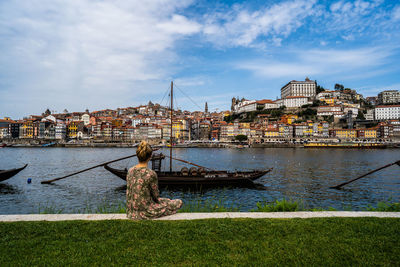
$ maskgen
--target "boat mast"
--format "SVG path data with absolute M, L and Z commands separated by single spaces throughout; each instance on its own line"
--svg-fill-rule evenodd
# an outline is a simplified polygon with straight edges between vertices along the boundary
M 171 120 L 170 123 L 171 123 L 170 128 L 170 172 L 172 172 L 172 148 L 173 128 L 173 81 L 171 81 L 171 94 L 170 92 L 171 98 L 171 102 L 170 119 Z

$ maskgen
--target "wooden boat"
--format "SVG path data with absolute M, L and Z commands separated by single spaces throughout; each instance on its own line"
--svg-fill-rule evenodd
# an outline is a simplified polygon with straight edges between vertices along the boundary
M 251 184 L 255 180 L 270 172 L 272 169 L 263 170 L 243 171 L 232 172 L 226 171 L 210 171 L 200 170 L 200 173 L 197 168 L 197 172 L 173 171 L 174 172 L 162 171 L 157 172 L 158 176 L 158 182 L 160 187 L 175 186 L 190 186 L 199 187 L 222 186 L 238 186 Z M 104 168 L 124 180 L 126 180 L 128 169 L 115 169 L 105 164 Z
M 28 164 L 27 164 L 21 168 L 12 169 L 8 170 L 0 170 L 0 181 L 3 181 L 8 179 L 12 177 L 27 167 Z
M 228 186 L 235 186 L 248 185 L 253 183 L 253 181 L 261 177 L 273 169 L 245 171 L 238 171 L 234 172 L 222 170 L 213 170 L 181 159 L 173 158 L 172 153 L 175 142 L 174 141 L 172 129 L 173 129 L 173 82 L 171 82 L 171 91 L 170 95 L 171 97 L 170 116 L 171 120 L 169 142 L 168 146 L 169 148 L 170 154 L 168 158 L 170 159 L 169 166 L 169 171 L 162 171 L 161 166 L 161 162 L 166 156 L 162 154 L 154 154 L 152 158 L 152 168 L 158 175 L 158 181 L 160 187 L 170 186 L 199 187 Z M 185 167 L 178 171 L 172 171 L 172 160 L 174 159 L 200 168 L 193 167 L 189 169 Z M 122 170 L 113 168 L 105 164 L 104 168 L 124 180 L 126 180 L 127 173 L 127 169 Z

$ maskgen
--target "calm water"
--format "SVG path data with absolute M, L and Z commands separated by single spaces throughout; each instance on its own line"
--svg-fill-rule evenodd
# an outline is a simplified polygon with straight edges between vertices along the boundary
M 360 209 L 389 199 L 400 202 L 400 167 L 393 166 L 362 179 L 345 187 L 346 190 L 335 190 L 328 187 L 356 177 L 373 169 L 400 159 L 400 150 L 393 149 L 377 150 L 315 149 L 281 149 L 277 148 L 265 149 L 222 149 L 189 148 L 174 150 L 174 156 L 216 169 L 257 169 L 273 167 L 273 171 L 256 181 L 266 187 L 262 190 L 243 188 L 213 189 L 201 193 L 196 192 L 163 190 L 160 194 L 165 197 L 179 197 L 185 201 L 192 200 L 222 199 L 226 205 L 240 206 L 241 211 L 252 209 L 258 201 L 270 201 L 283 198 L 303 201 L 307 207 L 333 207 L 341 209 L 350 206 L 354 209 Z M 22 166 L 25 163 L 30 163 L 28 167 L 17 175 L 6 181 L 0 183 L 0 214 L 37 213 L 45 207 L 66 213 L 94 210 L 100 206 L 117 206 L 125 201 L 125 182 L 102 168 L 98 168 L 57 182 L 52 185 L 41 185 L 41 181 L 57 177 L 107 161 L 135 153 L 134 149 L 122 148 L 0 148 L 0 169 L 8 169 Z M 111 166 L 125 168 L 137 163 L 132 159 L 115 163 Z M 27 178 L 32 178 L 32 184 L 27 184 Z M 180 168 L 184 165 L 178 164 L 173 167 Z M 168 153 L 165 149 L 160 152 Z

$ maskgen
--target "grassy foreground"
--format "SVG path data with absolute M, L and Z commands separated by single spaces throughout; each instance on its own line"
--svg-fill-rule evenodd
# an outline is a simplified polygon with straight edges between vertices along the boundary
M 397 265 L 400 261 L 400 220 L 391 218 L 315 218 L 306 219 L 218 219 L 187 221 L 94 221 L 28 222 L 0 223 L 0 266 L 31 265 L 130 265 L 248 265 L 254 266 L 264 265 L 316 265 L 320 266 L 335 265 Z

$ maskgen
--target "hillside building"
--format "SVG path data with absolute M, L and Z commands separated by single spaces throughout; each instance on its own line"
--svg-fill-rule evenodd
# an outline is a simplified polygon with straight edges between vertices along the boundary
M 317 86 L 316 81 L 312 81 L 308 77 L 303 81 L 297 81 L 293 80 L 291 81 L 281 88 L 281 98 L 284 98 L 294 96 L 302 96 L 306 97 L 313 98 L 316 96 L 316 88 Z

